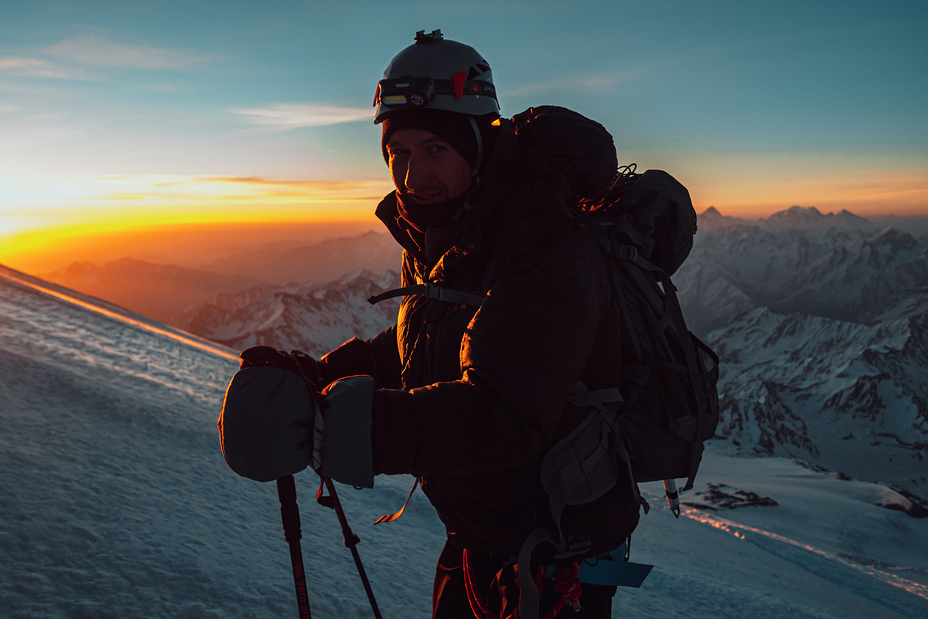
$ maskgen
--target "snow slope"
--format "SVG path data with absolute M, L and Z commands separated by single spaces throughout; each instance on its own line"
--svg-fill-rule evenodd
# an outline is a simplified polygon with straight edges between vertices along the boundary
M 0 551 L 0 615 L 7 617 L 296 617 L 296 604 L 274 486 L 238 478 L 225 466 L 219 451 L 215 424 L 225 386 L 238 364 L 230 351 L 116 308 L 7 270 L 0 270 Z M 641 524 L 632 547 L 633 560 L 657 565 L 641 589 L 619 591 L 613 616 L 776 617 L 928 617 L 928 520 L 907 515 L 908 499 L 882 486 L 811 470 L 790 459 L 731 457 L 725 443 L 710 448 L 696 489 L 686 500 L 702 505 L 675 520 L 651 484 L 644 489 L 654 508 Z M 367 524 L 400 506 L 412 481 L 405 476 L 379 478 L 373 491 L 339 487 L 347 515 L 362 540 L 359 549 L 385 618 L 428 616 L 432 569 L 443 539 L 440 523 L 420 492 L 399 522 L 372 527 Z M 312 610 L 316 618 L 372 616 L 333 513 L 311 500 L 318 481 L 310 472 L 297 478 Z

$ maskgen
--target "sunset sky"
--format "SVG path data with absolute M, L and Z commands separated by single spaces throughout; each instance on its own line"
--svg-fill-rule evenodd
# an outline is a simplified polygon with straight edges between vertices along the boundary
M 474 45 L 491 63 L 505 117 L 539 104 L 564 105 L 601 122 L 614 134 L 621 162 L 668 170 L 688 187 L 699 212 L 711 205 L 730 215 L 758 217 L 799 204 L 830 212 L 845 208 L 862 216 L 928 214 L 928 1 L 742 1 L 506 0 L 441 3 L 433 1 L 345 1 L 5 0 L 0 7 L 0 262 L 23 269 L 67 246 L 71 255 L 118 246 L 158 255 L 145 241 L 148 231 L 179 244 L 209 246 L 210 223 L 228 222 L 224 233 L 298 234 L 306 228 L 288 222 L 354 221 L 378 227 L 371 214 L 378 199 L 392 188 L 379 149 L 379 127 L 372 124 L 371 100 L 386 63 L 421 30 L 442 29 L 446 37 Z M 90 234 L 93 242 L 76 251 L 73 239 Z

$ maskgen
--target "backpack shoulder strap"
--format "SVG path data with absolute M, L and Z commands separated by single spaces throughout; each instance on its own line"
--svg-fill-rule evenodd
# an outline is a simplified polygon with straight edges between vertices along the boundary
M 391 290 L 368 298 L 368 303 L 374 305 L 384 300 L 401 296 L 421 295 L 427 298 L 458 304 L 481 307 L 486 296 L 473 293 L 445 288 L 427 282 Z

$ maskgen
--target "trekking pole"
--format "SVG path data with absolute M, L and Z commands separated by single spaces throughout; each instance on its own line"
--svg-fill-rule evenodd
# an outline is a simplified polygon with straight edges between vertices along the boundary
M 317 492 L 317 503 L 335 510 L 343 532 L 345 545 L 350 549 L 358 570 L 360 578 L 367 594 L 375 619 L 382 619 L 376 600 L 356 547 L 360 540 L 358 536 L 352 532 L 339 500 L 337 496 L 333 482 L 328 478 L 322 477 L 323 484 Z M 327 488 L 330 496 L 323 496 L 323 486 Z
M 300 541 L 301 537 L 301 527 L 296 496 L 295 483 L 292 474 L 277 479 L 278 496 L 281 506 L 281 515 L 286 540 L 289 545 L 292 566 L 300 619 L 311 619 Z

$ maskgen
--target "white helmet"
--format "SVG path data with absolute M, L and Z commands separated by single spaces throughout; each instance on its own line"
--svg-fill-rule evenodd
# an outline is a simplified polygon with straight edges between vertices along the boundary
M 474 48 L 455 41 L 445 40 L 440 30 L 436 30 L 429 34 L 422 31 L 417 32 L 414 44 L 406 48 L 396 55 L 385 70 L 383 78 L 378 84 L 374 100 L 375 112 L 374 124 L 380 123 L 393 111 L 408 109 L 433 109 L 449 111 L 474 116 L 499 115 L 499 106 L 489 64 Z

